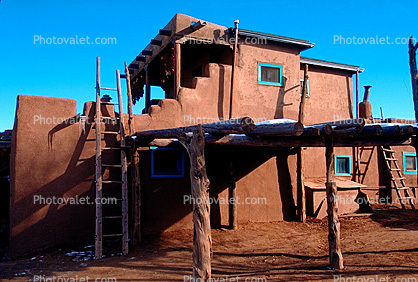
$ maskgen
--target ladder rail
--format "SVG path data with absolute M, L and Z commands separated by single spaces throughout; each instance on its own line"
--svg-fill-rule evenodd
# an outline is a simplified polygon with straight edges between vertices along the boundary
M 127 174 L 127 161 L 126 152 L 123 150 L 121 150 L 122 178 L 122 253 L 127 255 L 128 251 L 128 194 L 127 181 L 128 183 Z M 116 70 L 117 87 L 119 108 L 119 118 L 120 146 L 122 147 L 126 146 L 125 137 L 124 121 L 123 104 L 122 99 L 120 78 L 120 74 L 119 70 Z
M 102 181 L 101 148 L 101 111 L 100 88 L 100 57 L 97 57 L 96 66 L 96 92 L 95 119 L 96 127 L 95 125 L 96 139 L 96 165 L 95 169 L 96 191 L 96 202 L 95 202 L 96 214 L 95 221 L 96 219 L 95 230 L 95 259 L 102 259 L 102 200 L 101 202 L 102 195 Z

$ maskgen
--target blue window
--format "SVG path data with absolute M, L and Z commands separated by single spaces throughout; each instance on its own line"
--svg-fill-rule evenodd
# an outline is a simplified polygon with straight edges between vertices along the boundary
M 404 152 L 403 155 L 403 160 L 404 174 L 417 174 L 417 160 L 416 153 L 408 152 Z
M 151 177 L 156 178 L 177 178 L 184 177 L 184 150 L 180 148 L 161 148 L 151 147 Z
M 351 156 L 347 155 L 335 155 L 335 174 L 338 176 L 350 176 L 352 172 L 351 169 Z
M 267 64 L 263 63 L 259 63 L 258 66 L 258 80 L 259 84 L 271 85 L 278 86 L 282 86 L 282 66 L 280 65 Z
M 309 85 L 309 79 L 307 82 L 306 88 L 307 86 L 307 94 L 306 96 L 307 98 L 310 97 L 310 92 L 309 88 L 310 90 Z M 302 96 L 302 92 L 304 79 L 300 79 L 301 94 Z

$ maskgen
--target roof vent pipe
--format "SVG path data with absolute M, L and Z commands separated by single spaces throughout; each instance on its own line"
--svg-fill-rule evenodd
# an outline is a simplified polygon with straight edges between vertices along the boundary
M 364 96 L 363 101 L 363 102 L 368 101 L 369 97 L 370 89 L 372 86 L 368 85 L 363 87 L 365 88 Z

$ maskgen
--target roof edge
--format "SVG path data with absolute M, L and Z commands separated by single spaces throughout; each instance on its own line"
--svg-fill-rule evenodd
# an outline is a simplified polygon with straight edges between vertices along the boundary
M 315 44 L 308 41 L 294 38 L 287 37 L 276 35 L 265 33 L 254 31 L 243 29 L 239 29 L 238 32 L 239 35 L 248 36 L 250 37 L 261 38 L 276 42 L 289 44 L 296 45 L 300 46 L 302 50 L 305 50 L 314 47 Z
M 327 61 L 310 58 L 304 57 L 300 57 L 300 63 L 313 65 L 325 67 L 338 69 L 345 70 L 353 72 L 363 72 L 365 69 L 358 66 L 350 65 L 334 62 Z

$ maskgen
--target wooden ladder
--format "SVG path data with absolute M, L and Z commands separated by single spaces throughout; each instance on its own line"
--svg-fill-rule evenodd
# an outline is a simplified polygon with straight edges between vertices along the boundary
M 405 205 L 408 201 L 413 211 L 415 211 L 414 203 L 415 199 L 414 194 L 411 188 L 405 185 L 403 174 L 402 176 L 401 170 L 398 164 L 398 160 L 395 158 L 394 151 L 390 146 L 381 146 L 381 150 L 392 182 L 396 190 L 397 194 L 399 200 L 403 210 L 407 210 L 406 209 Z M 401 195 L 403 190 L 403 196 Z
M 95 245 L 95 259 L 101 259 L 103 254 L 103 238 L 110 237 L 122 237 L 122 252 L 125 256 L 128 252 L 128 201 L 127 178 L 127 159 L 125 149 L 127 147 L 125 143 L 125 136 L 123 122 L 124 119 L 120 80 L 121 76 L 118 69 L 116 72 L 117 88 L 106 88 L 100 86 L 100 58 L 97 57 L 96 93 L 95 131 L 96 137 L 96 173 L 95 177 L 96 189 L 96 206 Z M 116 199 L 121 202 L 121 214 L 109 216 L 103 216 L 102 188 L 107 188 L 108 184 L 121 186 L 121 199 Z M 120 163 L 116 164 L 102 164 L 102 154 L 104 150 L 115 150 L 120 151 Z M 109 220 L 121 220 L 122 229 L 120 233 L 112 234 L 103 234 L 103 223 L 113 222 Z M 107 104 L 117 105 L 119 108 L 119 117 L 103 117 L 101 111 L 101 106 Z M 108 90 L 117 91 L 118 95 L 118 103 L 101 102 L 100 90 Z M 121 168 L 121 180 L 103 180 L 103 169 L 108 169 L 111 168 Z M 119 135 L 120 139 L 118 147 L 102 147 L 102 138 L 108 134 Z M 102 123 L 108 119 L 117 120 L 118 127 L 118 131 L 102 131 L 101 127 Z

